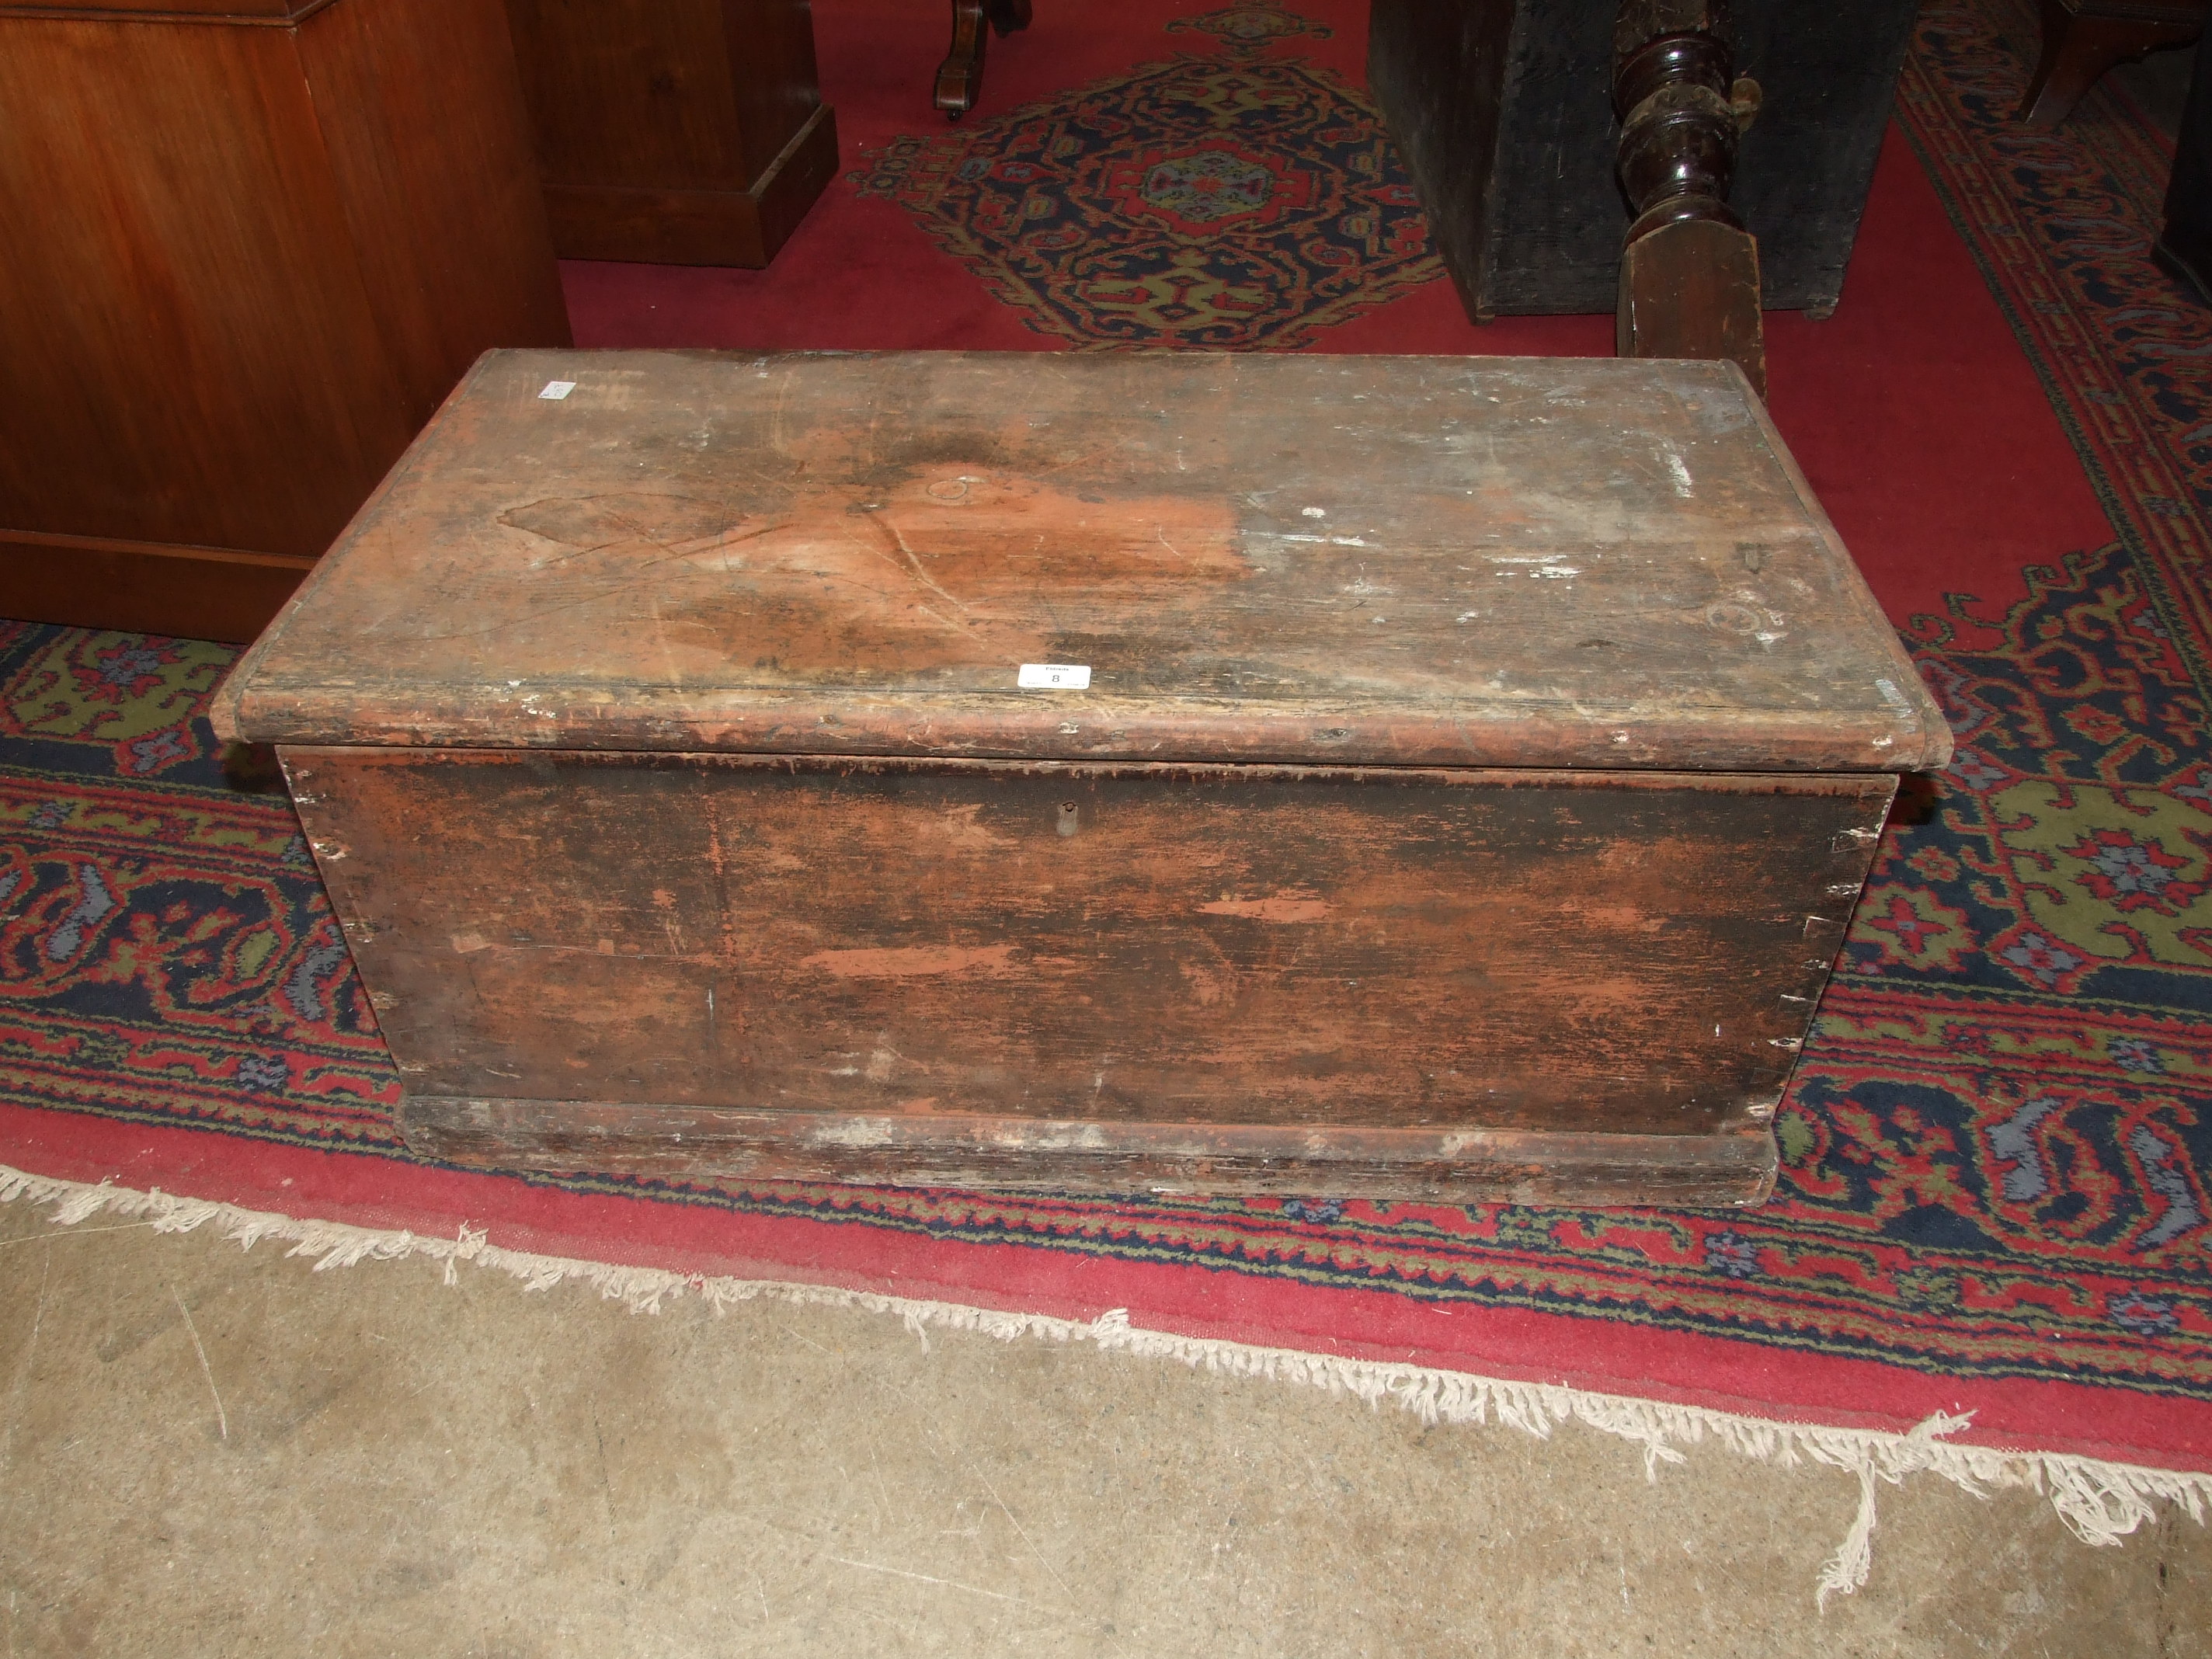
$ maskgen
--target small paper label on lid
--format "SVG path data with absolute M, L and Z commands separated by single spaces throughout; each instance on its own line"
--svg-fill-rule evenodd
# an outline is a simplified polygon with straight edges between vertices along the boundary
M 1018 666 L 1018 686 L 1025 689 L 1053 689 L 1085 690 L 1090 686 L 1091 670 L 1088 665 L 1024 664 Z
M 548 382 L 538 395 L 540 399 L 550 400 L 565 399 L 575 388 L 577 382 L 556 380 Z

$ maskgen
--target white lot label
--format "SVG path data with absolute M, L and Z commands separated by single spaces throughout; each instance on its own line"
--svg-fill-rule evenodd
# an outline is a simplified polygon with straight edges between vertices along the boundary
M 1087 689 L 1091 683 L 1091 668 L 1087 665 L 1024 664 L 1018 666 L 1018 686 L 1025 689 Z
M 548 382 L 538 395 L 540 399 L 551 400 L 565 399 L 575 388 L 576 383 L 573 381 L 555 380 Z

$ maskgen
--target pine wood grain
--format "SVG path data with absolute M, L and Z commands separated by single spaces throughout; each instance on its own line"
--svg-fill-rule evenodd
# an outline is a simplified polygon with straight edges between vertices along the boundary
M 928 1124 L 943 1113 L 1062 1121 L 1296 1127 L 1332 1147 L 1339 1135 L 1389 1127 L 1721 1137 L 1764 1129 L 1803 1037 L 1895 784 L 1890 775 L 1808 778 L 1221 767 L 1133 767 L 285 749 L 295 798 L 410 1095 L 854 1114 Z
M 1731 364 L 1175 355 L 791 355 L 499 353 L 487 358 L 349 532 L 343 550 L 233 677 L 216 714 L 230 734 L 260 741 L 1360 764 L 1894 770 L 1948 759 L 1949 733 L 1832 528 Z M 1040 693 L 1017 684 L 1024 662 L 1087 665 L 1089 690 Z

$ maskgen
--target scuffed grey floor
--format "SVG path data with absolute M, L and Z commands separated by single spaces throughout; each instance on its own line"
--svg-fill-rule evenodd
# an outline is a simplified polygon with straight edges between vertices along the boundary
M 927 1349 L 892 1318 L 755 1303 L 719 1317 L 694 1301 L 642 1317 L 577 1289 L 526 1295 L 506 1275 L 464 1267 L 453 1288 L 421 1261 L 318 1272 L 279 1253 L 100 1220 L 63 1230 L 21 1202 L 0 1207 L 0 1621 L 6 1655 L 2212 1655 L 2212 1532 L 2173 1516 L 2117 1549 L 2087 1549 L 2030 1494 L 1976 1500 L 1931 1480 L 1885 1491 L 1869 1586 L 1816 1613 L 1814 1577 L 1854 1512 L 1855 1482 L 1833 1469 L 1770 1469 L 1705 1449 L 1649 1484 L 1635 1448 L 1577 1428 L 1543 1443 L 1507 1429 L 1441 1427 L 1294 1386 L 1198 1375 L 1172 1362 L 933 1332 Z

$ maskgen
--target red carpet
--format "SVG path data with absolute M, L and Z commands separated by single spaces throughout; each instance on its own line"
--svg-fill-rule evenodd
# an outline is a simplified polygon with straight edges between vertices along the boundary
M 224 795 L 190 714 L 224 656 L 216 647 L 21 627 L 0 643 L 0 1164 L 448 1237 L 465 1222 L 514 1249 L 1082 1317 L 1122 1307 L 1139 1326 L 1804 1420 L 1902 1431 L 1937 1410 L 1974 1412 L 1972 1442 L 2212 1470 L 2212 811 L 2202 437 L 2212 323 L 2179 304 L 2144 256 L 2160 186 L 2154 138 L 2101 95 L 2057 136 L 2021 135 L 2003 118 L 2023 79 L 2018 20 L 1945 3 L 1926 15 L 1838 313 L 1768 319 L 1772 405 L 1780 424 L 1955 723 L 1962 757 L 1893 831 L 1783 1115 L 1783 1183 L 1764 1211 L 1730 1216 L 1267 1201 L 1143 1201 L 475 1176 L 410 1162 L 382 1116 L 397 1087 L 283 802 Z M 823 94 L 838 110 L 845 172 L 768 272 L 574 264 L 566 274 L 578 342 L 596 346 L 1058 349 L 1221 337 L 1334 352 L 1599 353 L 1610 349 L 1610 319 L 1504 319 L 1478 331 L 1420 260 L 1359 97 L 1364 9 L 1335 0 L 1266 12 L 1273 39 L 1239 40 L 1200 5 L 1042 8 L 1030 33 L 994 43 L 982 106 L 955 128 L 927 107 L 943 21 L 933 8 L 818 0 Z M 1077 268 L 1049 216 L 1123 216 L 1113 101 L 1172 96 L 1288 110 L 1315 177 L 1216 237 L 1146 228 L 1106 279 Z M 1084 200 L 1037 194 L 1041 157 L 1097 180 Z M 1230 168 L 1272 165 L 1241 125 Z M 1327 226 L 1285 231 L 1284 216 L 1324 204 Z

